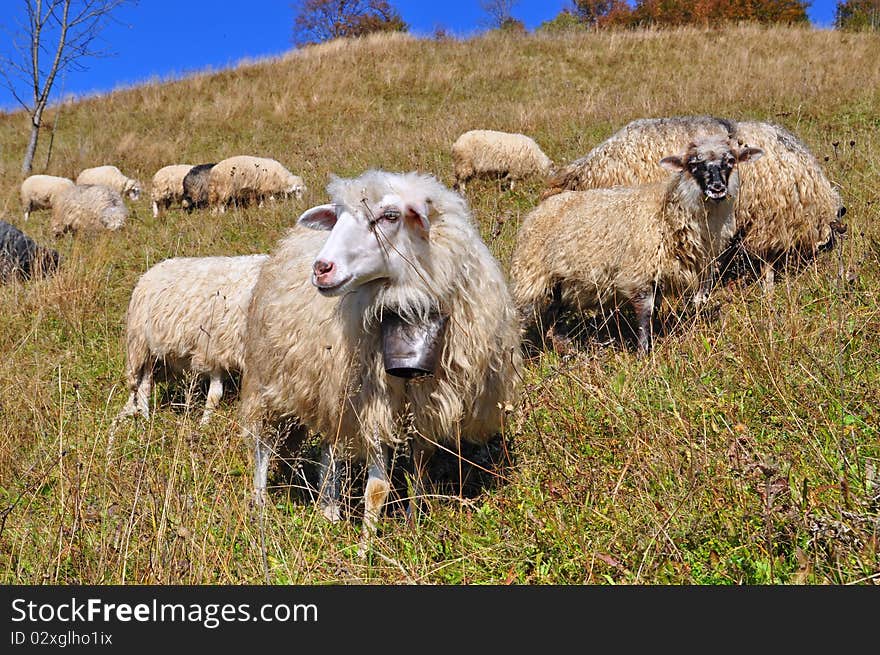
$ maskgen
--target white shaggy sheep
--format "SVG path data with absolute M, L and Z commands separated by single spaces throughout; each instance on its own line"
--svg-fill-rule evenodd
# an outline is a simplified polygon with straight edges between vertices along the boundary
M 453 143 L 452 150 L 455 182 L 453 187 L 464 192 L 467 181 L 476 176 L 496 176 L 509 180 L 512 189 L 515 182 L 533 175 L 547 175 L 552 167 L 552 162 L 532 138 L 522 134 L 488 130 L 472 130 L 464 133 Z
M 261 206 L 265 199 L 294 196 L 299 200 L 306 189 L 301 177 L 293 174 L 279 162 L 269 158 L 240 155 L 221 160 L 211 168 L 208 179 L 208 202 L 217 211 L 224 211 L 229 204 L 246 205 L 255 202 Z
M 75 180 L 77 185 L 104 185 L 116 190 L 122 195 L 133 201 L 138 201 L 143 185 L 136 179 L 127 177 L 114 165 L 104 165 L 82 170 Z
M 233 257 L 182 257 L 167 259 L 153 266 L 140 277 L 133 290 L 126 315 L 126 370 L 130 396 L 116 420 L 137 414 L 149 419 L 149 400 L 155 371 L 160 368 L 167 374 L 179 375 L 185 372 L 209 376 L 210 384 L 201 424 L 207 423 L 222 397 L 224 380 L 241 370 L 247 307 L 260 269 L 268 255 L 248 255 Z
M 651 347 L 651 321 L 662 292 L 677 295 L 686 290 L 699 290 L 714 260 L 734 233 L 734 204 L 739 185 L 737 164 L 758 159 L 763 152 L 755 148 L 737 149 L 729 139 L 709 136 L 692 143 L 682 155 L 662 158 L 660 165 L 677 173 L 667 181 L 647 185 L 565 192 L 547 198 L 526 216 L 518 233 L 511 264 L 512 294 L 525 320 L 540 319 L 554 294 L 559 294 L 559 303 L 586 311 L 630 303 L 636 313 L 639 350 L 646 353 Z
M 464 199 L 428 175 L 371 170 L 354 179 L 335 179 L 326 187 L 332 203 L 308 209 L 280 243 L 260 274 L 249 310 L 241 407 L 244 430 L 255 442 L 255 500 L 264 502 L 273 432 L 277 438 L 279 424 L 292 420 L 318 434 L 340 454 L 366 460 L 368 467 L 362 549 L 367 545 L 390 489 L 385 458 L 389 448 L 413 436 L 412 448 L 417 480 L 436 443 L 456 446 L 462 440 L 484 443 L 502 428 L 505 408 L 515 400 L 521 356 L 518 320 L 500 266 L 481 239 Z M 385 373 L 379 324 L 392 312 L 411 324 L 427 323 L 435 312 L 449 317 L 436 373 L 415 383 Z M 339 513 L 325 504 L 325 516 L 334 517 Z M 409 431 L 401 428 L 408 411 Z M 330 230 L 329 235 L 307 229 Z
M 183 180 L 193 167 L 191 164 L 171 164 L 158 169 L 152 178 L 150 192 L 153 216 L 158 217 L 160 210 L 166 210 L 174 204 L 182 203 L 184 196 Z
M 22 182 L 20 189 L 20 198 L 24 211 L 24 220 L 27 221 L 31 211 L 52 208 L 52 199 L 58 192 L 74 185 L 73 181 L 68 178 L 48 175 L 31 175 Z
M 58 237 L 68 231 L 75 233 L 79 231 L 117 230 L 125 225 L 128 215 L 128 210 L 120 193 L 114 189 L 103 185 L 82 185 L 78 184 L 56 194 L 53 204 L 51 226 L 54 235 Z
M 833 244 L 835 231 L 844 231 L 838 220 L 845 212 L 839 193 L 826 177 L 818 161 L 795 135 L 779 125 L 754 121 L 739 122 L 706 116 L 683 116 L 667 118 L 642 119 L 631 122 L 581 158 L 562 168 L 551 178 L 542 197 L 546 198 L 563 190 L 576 190 L 657 182 L 665 178 L 665 172 L 655 163 L 666 153 L 682 150 L 693 139 L 701 135 L 731 136 L 742 145 L 754 146 L 764 150 L 765 156 L 753 166 L 744 169 L 741 176 L 742 192 L 736 206 L 737 237 L 733 248 L 721 258 L 721 266 L 744 271 L 752 269 L 751 260 L 758 260 L 767 288 L 772 286 L 775 267 L 791 259 L 808 259 Z M 745 262 L 730 262 L 734 255 L 742 255 Z

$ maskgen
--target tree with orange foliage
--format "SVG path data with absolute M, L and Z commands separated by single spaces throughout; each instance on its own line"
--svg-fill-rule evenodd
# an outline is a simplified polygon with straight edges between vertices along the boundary
M 710 24 L 723 21 L 751 21 L 763 23 L 799 23 L 808 21 L 807 7 L 810 3 L 802 0 L 638 0 L 633 11 L 635 22 L 641 25 L 661 25 Z

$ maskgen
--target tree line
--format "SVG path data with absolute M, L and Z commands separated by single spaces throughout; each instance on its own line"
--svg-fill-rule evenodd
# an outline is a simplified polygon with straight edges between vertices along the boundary
M 658 27 L 688 25 L 709 25 L 724 22 L 755 22 L 765 24 L 795 24 L 808 22 L 809 0 L 572 0 L 557 16 L 541 25 L 538 29 L 574 29 L 582 27 L 597 29 Z M 295 5 L 294 44 L 304 45 L 342 36 L 358 36 L 377 31 L 408 31 L 408 26 L 389 0 L 302 0 Z M 877 30 L 880 26 L 880 0 L 839 0 L 836 7 L 835 27 L 842 29 L 862 29 Z M 480 5 L 491 27 L 507 30 L 525 31 L 525 25 L 513 15 L 519 0 L 481 0 Z

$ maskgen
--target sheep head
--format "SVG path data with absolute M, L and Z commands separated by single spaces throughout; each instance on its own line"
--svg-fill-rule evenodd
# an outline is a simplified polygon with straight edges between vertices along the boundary
M 313 207 L 300 216 L 298 223 L 317 230 L 329 230 L 331 234 L 314 261 L 311 281 L 323 296 L 337 296 L 355 290 L 368 283 L 381 280 L 394 284 L 408 279 L 416 265 L 422 268 L 428 251 L 429 219 L 432 208 L 430 199 L 413 194 L 391 191 L 372 201 L 365 192 L 359 206 L 344 204 L 327 204 Z
M 737 164 L 756 160 L 764 154 L 762 149 L 751 147 L 737 149 L 729 139 L 718 137 L 706 137 L 694 140 L 683 154 L 676 156 L 669 156 L 660 160 L 660 165 L 669 170 L 680 172 L 689 177 L 697 184 L 704 197 L 716 203 L 724 200 L 734 186 L 729 179 Z

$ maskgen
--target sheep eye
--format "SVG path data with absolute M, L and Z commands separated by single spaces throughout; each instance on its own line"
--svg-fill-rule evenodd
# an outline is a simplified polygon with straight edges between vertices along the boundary
M 381 218 L 389 222 L 393 222 L 399 219 L 401 215 L 400 211 L 396 209 L 386 209 L 381 216 Z

